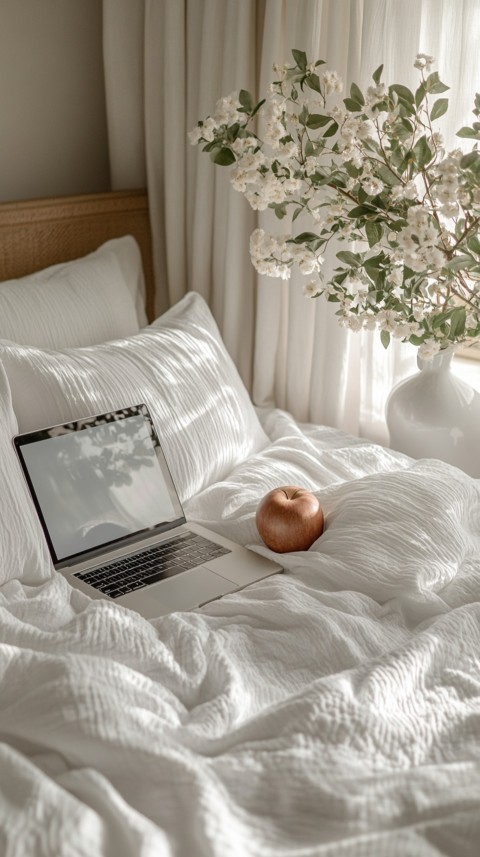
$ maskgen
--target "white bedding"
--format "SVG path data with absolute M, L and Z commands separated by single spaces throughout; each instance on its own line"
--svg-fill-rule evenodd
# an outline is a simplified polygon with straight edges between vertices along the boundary
M 242 543 L 260 545 L 253 518 L 258 499 L 274 485 L 296 483 L 316 490 L 326 513 L 326 532 L 308 552 L 283 556 L 286 572 L 190 613 L 174 614 L 150 623 L 111 602 L 88 600 L 57 575 L 35 588 L 11 579 L 0 588 L 0 854 L 5 855 L 74 855 L 216 857 L 311 857 L 315 855 L 360 855 L 364 857 L 450 854 L 460 857 L 480 854 L 480 483 L 437 461 L 416 462 L 329 429 L 298 425 L 283 411 L 266 411 L 260 416 L 271 443 L 221 481 L 187 501 L 186 515 Z

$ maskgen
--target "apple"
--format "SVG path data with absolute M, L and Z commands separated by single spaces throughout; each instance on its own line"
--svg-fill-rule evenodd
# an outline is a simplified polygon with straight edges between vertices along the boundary
M 259 534 L 267 547 L 276 552 L 281 553 L 285 552 L 307 550 L 322 533 L 324 526 L 324 514 L 319 502 L 315 495 L 307 489 L 296 486 L 281 486 L 273 489 L 264 496 L 257 507 L 256 516 L 256 523 Z

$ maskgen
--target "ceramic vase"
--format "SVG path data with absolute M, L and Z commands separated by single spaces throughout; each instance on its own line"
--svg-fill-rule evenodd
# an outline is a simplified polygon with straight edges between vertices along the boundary
M 480 394 L 450 371 L 454 348 L 440 351 L 430 362 L 417 358 L 419 372 L 401 382 L 392 390 L 386 405 L 386 418 L 390 436 L 390 447 L 416 458 L 437 458 L 460 468 L 473 477 L 480 478 Z

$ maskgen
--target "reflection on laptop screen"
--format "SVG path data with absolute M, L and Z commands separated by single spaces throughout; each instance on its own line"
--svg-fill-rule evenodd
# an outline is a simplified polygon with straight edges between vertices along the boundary
M 149 427 L 142 413 L 134 414 L 141 408 L 131 408 L 134 415 L 98 424 L 80 425 L 81 429 L 61 432 L 22 444 L 21 451 L 56 557 L 58 561 L 179 518 L 183 514 L 160 449 L 154 445 Z

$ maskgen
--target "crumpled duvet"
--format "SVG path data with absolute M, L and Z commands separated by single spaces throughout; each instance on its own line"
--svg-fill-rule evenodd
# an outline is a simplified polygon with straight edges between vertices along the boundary
M 109 601 L 90 601 L 57 574 L 36 588 L 11 579 L 0 591 L 0 855 L 108 855 L 112 857 L 258 857 L 454 855 L 477 857 L 480 847 L 480 482 L 437 460 L 416 461 L 331 429 L 299 424 L 282 411 L 260 413 L 271 445 L 187 503 L 186 516 L 268 555 L 256 532 L 253 513 L 262 495 L 277 484 L 301 484 L 317 492 L 326 514 L 326 530 L 309 551 L 281 556 L 285 572 L 191 612 L 173 614 L 151 622 Z

